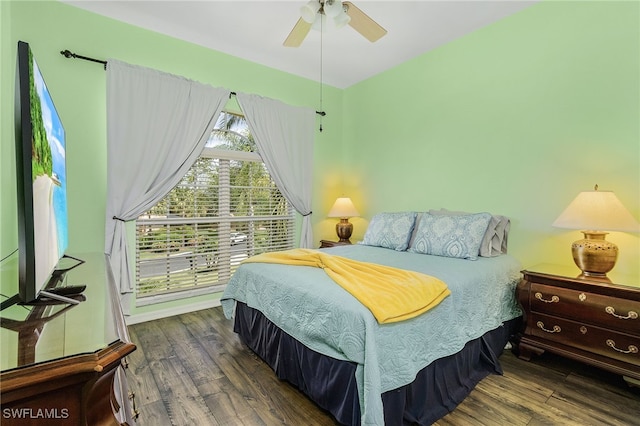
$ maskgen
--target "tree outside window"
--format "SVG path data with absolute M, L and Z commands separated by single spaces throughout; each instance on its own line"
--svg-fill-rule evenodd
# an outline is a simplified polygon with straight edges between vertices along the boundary
M 258 153 L 244 117 L 223 112 L 201 156 L 171 192 L 136 220 L 136 272 L 137 300 L 159 295 L 172 294 L 176 297 L 191 296 L 195 290 L 213 292 L 221 291 L 241 261 L 252 255 L 270 251 L 292 248 L 294 244 L 294 216 L 292 208 L 282 195 L 271 178 Z

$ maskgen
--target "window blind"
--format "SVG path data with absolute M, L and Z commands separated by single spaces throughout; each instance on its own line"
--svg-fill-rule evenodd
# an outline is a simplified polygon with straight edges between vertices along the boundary
M 295 219 L 293 209 L 278 190 L 258 155 L 253 153 L 207 149 L 175 188 L 156 205 L 136 220 L 136 273 L 137 299 L 210 286 L 221 290 L 241 262 L 249 256 L 266 252 L 292 248 L 294 244 L 294 227 Z

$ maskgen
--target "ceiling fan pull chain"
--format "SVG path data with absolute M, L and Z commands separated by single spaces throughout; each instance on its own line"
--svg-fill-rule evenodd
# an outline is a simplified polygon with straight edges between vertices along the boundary
M 323 27 L 323 22 L 321 18 L 320 23 L 320 111 L 324 111 L 323 108 L 323 35 L 324 34 Z M 323 117 L 321 115 L 320 120 L 319 132 L 323 131 L 322 121 Z

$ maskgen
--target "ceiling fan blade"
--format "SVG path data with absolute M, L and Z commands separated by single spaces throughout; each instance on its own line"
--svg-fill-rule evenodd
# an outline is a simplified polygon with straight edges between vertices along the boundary
M 367 15 L 350 2 L 346 1 L 342 4 L 346 7 L 346 12 L 351 19 L 349 25 L 371 42 L 375 42 L 386 34 L 387 34 L 387 30 L 386 30 Z
M 311 24 L 300 18 L 297 22 L 284 42 L 283 45 L 287 47 L 299 47 L 307 35 L 311 28 Z

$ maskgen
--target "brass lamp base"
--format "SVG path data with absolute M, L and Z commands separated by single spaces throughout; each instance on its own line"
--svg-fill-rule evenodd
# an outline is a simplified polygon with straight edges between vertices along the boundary
M 605 240 L 606 232 L 596 231 L 581 231 L 586 238 L 576 241 L 572 245 L 572 253 L 574 261 L 578 267 L 582 270 L 585 276 L 604 277 L 615 265 L 618 254 L 618 247 L 614 244 Z
M 353 225 L 349 222 L 348 223 L 348 218 L 341 218 L 340 221 L 336 225 L 336 231 L 339 238 L 339 242 L 346 242 L 350 243 L 349 239 L 352 234 L 353 229 Z

